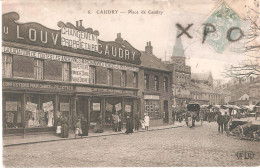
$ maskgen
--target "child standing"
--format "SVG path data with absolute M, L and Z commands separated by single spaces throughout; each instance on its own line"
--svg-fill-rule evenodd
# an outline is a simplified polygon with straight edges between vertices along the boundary
M 61 124 L 62 123 L 58 122 L 56 132 L 57 136 L 59 136 L 60 138 L 61 134 L 61 128 L 62 130 Z
M 75 133 L 75 140 L 77 137 L 78 136 L 80 135 L 82 139 L 82 131 L 80 119 L 79 118 L 76 124 Z

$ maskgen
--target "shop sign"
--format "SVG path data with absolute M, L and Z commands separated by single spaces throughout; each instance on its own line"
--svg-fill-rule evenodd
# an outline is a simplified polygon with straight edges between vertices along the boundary
M 82 92 L 86 92 L 101 93 L 118 93 L 127 94 L 134 95 L 134 93 L 136 92 L 127 90 L 111 89 L 101 88 L 85 87 L 78 86 L 77 85 L 76 90 Z
M 121 107 L 121 103 L 119 103 L 115 105 L 116 111 L 120 111 L 122 108 Z
M 98 52 L 98 39 L 97 35 L 87 32 L 81 31 L 74 29 L 68 28 L 64 26 L 62 26 L 61 29 L 61 45 L 66 47 L 70 47 L 74 49 L 80 49 L 87 50 L 95 52 Z
M 125 108 L 125 112 L 131 112 L 131 105 L 126 105 Z
M 44 112 L 52 111 L 54 108 L 53 109 L 53 104 L 51 100 L 50 102 L 43 103 L 43 107 L 42 105 Z
M 54 84 L 47 84 L 37 83 L 21 82 L 10 82 L 4 81 L 3 84 L 3 88 L 28 88 L 43 89 L 60 90 L 73 90 L 73 86 L 60 85 Z
M 68 103 L 60 103 L 60 111 L 70 111 L 70 104 Z
M 27 102 L 26 107 L 26 109 L 27 111 L 36 112 L 37 106 L 37 104 L 29 102 Z
M 6 101 L 6 111 L 17 111 L 17 107 L 18 107 L 17 101 Z
M 89 82 L 89 64 L 83 63 L 72 63 L 71 66 L 71 81 L 77 83 L 84 83 L 88 84 Z
M 58 25 L 61 29 L 57 30 L 50 29 L 40 24 L 32 22 L 28 23 L 19 23 L 19 14 L 12 12 L 11 13 L 3 14 L 2 17 L 2 35 L 3 41 L 13 42 L 17 43 L 30 45 L 61 50 L 80 54 L 87 55 L 115 60 L 140 65 L 141 63 L 141 52 L 136 49 L 130 45 L 127 41 L 122 41 L 122 43 L 112 42 L 105 42 L 98 39 L 99 31 L 94 31 L 90 28 L 79 30 L 74 26 L 70 23 L 64 24 L 63 22 L 59 22 Z
M 159 95 L 144 95 L 144 99 L 157 100 L 161 99 L 160 98 Z
M 93 103 L 93 111 L 100 111 L 100 103 Z
M 35 58 L 51 60 L 59 61 L 64 62 L 70 62 L 74 64 L 86 64 L 96 66 L 113 69 L 121 70 L 138 72 L 140 68 L 124 65 L 116 64 L 100 61 L 95 60 L 91 60 L 80 58 L 65 56 L 47 53 L 45 53 L 34 51 L 28 49 L 18 48 L 14 47 L 2 46 L 2 52 L 5 53 L 15 55 L 25 56 Z
M 108 103 L 106 103 L 106 110 L 110 112 L 112 112 L 113 107 L 114 106 Z

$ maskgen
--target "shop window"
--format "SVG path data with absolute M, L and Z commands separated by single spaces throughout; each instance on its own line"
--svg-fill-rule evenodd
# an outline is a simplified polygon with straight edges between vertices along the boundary
M 71 116 L 70 110 L 71 106 L 70 108 L 70 96 L 59 96 L 59 108 L 58 106 L 59 111 L 57 111 L 57 114 L 56 114 L 58 122 L 62 122 L 60 120 L 63 118 L 68 121 L 69 121 L 70 118 L 71 120 L 70 114 Z
M 92 100 L 91 105 L 91 109 L 92 109 L 90 113 L 90 125 L 96 125 L 97 123 L 101 123 L 102 121 L 101 105 L 101 98 L 95 97 Z
M 168 78 L 166 76 L 164 79 L 164 91 L 168 92 Z
M 40 59 L 34 59 L 34 78 L 37 79 L 43 79 L 43 64 L 44 60 Z
M 144 79 L 145 89 L 147 89 L 148 91 L 149 87 L 149 75 L 147 74 L 144 75 Z
M 54 126 L 54 112 L 55 106 L 54 108 L 55 103 L 54 102 L 55 96 L 53 95 L 46 95 L 32 94 L 28 94 L 27 97 L 26 105 L 25 110 L 25 127 L 50 127 Z
M 160 101 L 158 100 L 145 100 L 145 113 L 149 113 L 147 114 L 151 117 L 149 118 L 160 118 Z
M 107 84 L 110 86 L 114 85 L 113 84 L 113 70 L 111 69 L 107 69 Z
M 120 80 L 120 86 L 122 87 L 126 87 L 126 71 L 121 71 Z
M 138 76 L 137 72 L 134 72 L 133 75 L 133 86 L 134 88 L 138 88 Z
M 96 82 L 96 67 L 94 66 L 90 66 L 89 68 L 89 72 L 90 84 L 95 84 Z
M 62 81 L 70 81 L 70 63 L 63 62 L 62 65 Z
M 10 55 L 3 54 L 2 57 L 2 73 L 3 77 L 12 77 L 12 56 Z
M 155 86 L 155 90 L 158 91 L 159 91 L 159 77 L 157 76 L 154 77 Z
M 6 93 L 2 96 L 4 96 L 3 109 L 3 127 L 6 128 L 21 128 L 22 126 L 22 107 L 21 109 L 22 101 L 22 95 L 20 94 L 10 93 Z

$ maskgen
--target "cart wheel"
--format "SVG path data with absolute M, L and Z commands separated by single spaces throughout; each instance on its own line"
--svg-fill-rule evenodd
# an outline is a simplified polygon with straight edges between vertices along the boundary
M 229 137 L 230 136 L 230 132 L 228 131 L 226 131 L 227 136 Z

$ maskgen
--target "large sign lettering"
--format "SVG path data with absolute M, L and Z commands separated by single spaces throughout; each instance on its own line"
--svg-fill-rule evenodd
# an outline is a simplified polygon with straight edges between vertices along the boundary
M 80 58 L 65 56 L 53 54 L 45 53 L 34 51 L 27 49 L 18 48 L 12 47 L 2 46 L 2 52 L 5 53 L 15 55 L 27 56 L 29 57 L 43 59 L 53 60 L 65 62 L 71 62 L 77 64 L 86 64 L 90 65 L 103 67 L 105 68 L 116 69 L 120 70 L 133 71 L 138 72 L 139 70 L 139 68 L 130 66 L 114 64 L 100 61 L 84 59 Z
M 10 12 L 12 13 L 3 14 L 2 29 L 2 37 L 4 41 L 11 42 L 19 43 L 48 48 L 56 49 L 64 51 L 105 58 L 121 61 L 134 64 L 141 64 L 141 52 L 136 49 L 130 45 L 127 41 L 117 42 L 105 42 L 98 39 L 97 37 L 99 33 L 97 33 L 90 28 L 82 30 L 77 30 L 77 28 L 70 23 L 65 24 L 62 22 L 57 23 L 61 30 L 53 30 L 46 27 L 40 24 L 36 23 L 26 23 L 22 24 L 17 22 L 19 19 L 19 15 L 14 12 Z
M 84 83 L 88 84 L 89 82 L 89 64 L 85 63 L 72 63 L 71 66 L 71 81 L 77 83 Z
M 65 27 L 62 27 L 61 30 L 61 45 L 63 46 L 70 47 L 76 49 L 80 49 L 87 50 L 91 51 L 98 52 L 98 40 L 97 35 L 86 32 L 80 31 L 78 30 Z
M 54 84 L 47 84 L 37 83 L 21 82 L 13 82 L 9 81 L 11 82 L 4 81 L 2 85 L 4 89 L 5 88 L 30 88 L 43 89 L 62 90 L 73 90 L 73 86 L 60 85 Z

